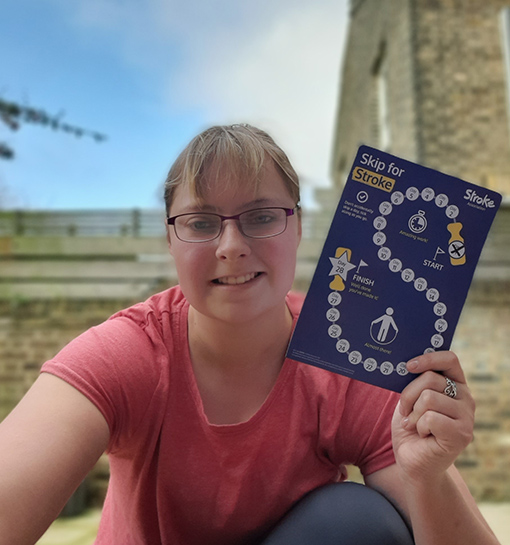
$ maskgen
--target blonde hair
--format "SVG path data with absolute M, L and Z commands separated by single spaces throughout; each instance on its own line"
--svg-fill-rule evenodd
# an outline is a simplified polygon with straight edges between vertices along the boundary
M 289 193 L 297 205 L 300 199 L 299 188 L 299 179 L 286 154 L 275 142 L 269 134 L 262 130 L 247 124 L 235 124 L 235 125 L 211 127 L 195 137 L 180 154 L 170 169 L 165 182 L 164 198 L 167 214 L 170 210 L 176 188 L 182 185 L 187 186 L 194 197 L 202 202 L 208 189 L 220 179 L 226 190 L 232 187 L 238 187 L 238 183 L 251 184 L 255 194 L 260 178 L 260 174 L 268 159 L 272 160 L 280 174 Z

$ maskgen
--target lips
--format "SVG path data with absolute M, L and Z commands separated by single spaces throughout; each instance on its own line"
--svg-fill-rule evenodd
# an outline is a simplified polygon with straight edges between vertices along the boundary
M 239 285 L 244 284 L 252 280 L 260 275 L 262 273 L 250 273 L 245 275 L 235 276 L 225 276 L 216 279 L 212 282 L 216 284 L 227 285 Z

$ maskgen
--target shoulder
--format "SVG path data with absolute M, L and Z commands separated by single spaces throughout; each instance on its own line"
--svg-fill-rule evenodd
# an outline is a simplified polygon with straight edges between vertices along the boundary
M 119 311 L 102 323 L 92 327 L 73 340 L 58 355 L 58 360 L 68 356 L 73 359 L 81 357 L 90 361 L 97 358 L 113 360 L 117 362 L 127 362 L 134 358 L 138 360 L 150 357 L 154 352 L 171 345 L 171 333 L 175 330 L 174 323 L 178 321 L 178 317 L 186 303 L 181 291 L 176 287 L 154 295 L 145 301 Z
M 43 365 L 42 372 L 48 372 L 63 379 L 89 398 L 103 413 L 112 431 L 112 440 L 116 440 L 121 433 L 128 435 L 138 427 L 141 416 L 153 399 L 160 397 L 158 393 L 169 381 L 169 362 L 174 361 L 183 337 L 179 332 L 185 320 L 178 318 L 186 313 L 186 302 L 179 288 L 171 288 L 140 303 L 116 313 L 106 321 L 91 328 L 65 346 L 57 355 Z M 160 399 L 165 399 L 163 390 Z
M 142 329 L 160 329 L 169 318 L 172 319 L 180 314 L 187 303 L 181 289 L 178 285 L 156 294 L 144 301 L 117 312 L 108 319 L 110 321 L 122 318 L 130 321 Z

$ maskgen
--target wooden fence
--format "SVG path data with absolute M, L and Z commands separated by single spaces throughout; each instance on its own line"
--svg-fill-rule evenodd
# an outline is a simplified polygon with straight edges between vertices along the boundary
M 46 211 L 18 210 L 0 211 L 0 237 L 13 236 L 61 236 L 94 237 L 98 236 L 117 237 L 159 237 L 165 235 L 165 213 L 163 209 L 135 209 Z M 321 240 L 325 235 L 330 221 L 329 216 L 313 211 L 305 211 L 303 218 L 303 230 L 304 238 Z
M 145 237 L 164 236 L 165 230 L 165 212 L 161 209 L 136 209 L 96 210 L 44 211 L 28 211 L 22 210 L 0 211 L 0 236 L 108 236 Z

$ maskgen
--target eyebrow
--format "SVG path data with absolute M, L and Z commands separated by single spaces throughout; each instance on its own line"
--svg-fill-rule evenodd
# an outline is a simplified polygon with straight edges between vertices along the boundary
M 263 198 L 259 198 L 248 202 L 244 204 L 239 208 L 242 210 L 249 210 L 254 208 L 263 207 L 280 206 L 275 203 L 273 199 Z M 193 206 L 185 207 L 180 213 L 206 212 L 219 213 L 219 208 L 212 205 L 206 204 L 201 205 L 197 203 L 197 205 Z

